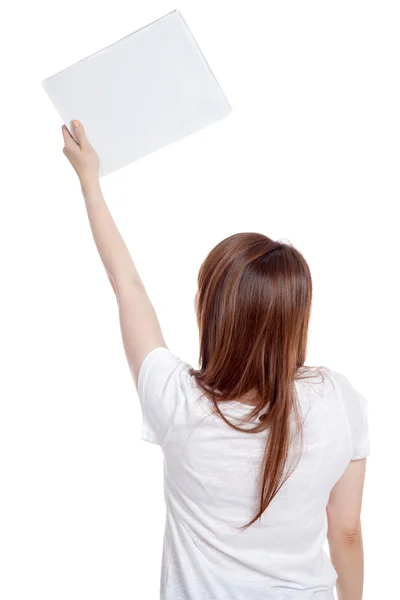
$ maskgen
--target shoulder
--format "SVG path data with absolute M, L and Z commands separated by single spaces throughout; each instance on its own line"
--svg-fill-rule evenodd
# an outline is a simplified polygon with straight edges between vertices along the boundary
M 317 394 L 315 395 L 326 397 L 335 395 L 337 385 L 334 372 L 330 369 L 326 367 L 304 367 L 299 370 L 296 381 L 302 390 L 306 389 Z
M 350 403 L 362 404 L 366 401 L 363 395 L 355 388 L 353 384 L 347 376 L 340 372 L 332 370 L 328 370 L 329 372 L 330 378 L 334 386 L 336 391 L 344 402 L 346 404 Z
M 190 379 L 189 373 L 191 366 L 165 347 L 156 347 L 148 353 L 141 364 L 138 377 L 138 394 L 142 409 L 143 415 L 142 438 L 148 441 L 163 445 L 169 430 L 180 412 L 187 396 L 186 392 Z
M 299 382 L 312 386 L 315 391 L 321 392 L 325 395 L 337 395 L 344 396 L 350 394 L 357 393 L 350 381 L 343 373 L 334 370 L 324 366 L 322 367 L 305 367 L 299 371 L 298 378 Z
M 138 379 L 138 389 L 139 395 L 142 390 L 149 386 L 161 396 L 164 389 L 170 387 L 177 387 L 187 385 L 190 378 L 191 365 L 165 347 L 157 347 L 148 353 L 144 359 L 140 367 Z
M 356 418 L 357 413 L 362 412 L 365 408 L 366 401 L 364 397 L 353 385 L 347 376 L 342 373 L 326 367 L 304 368 L 299 375 L 299 382 L 300 390 L 307 390 L 307 394 L 310 394 L 317 399 L 323 399 L 338 405 L 344 410 L 348 418 Z
M 366 398 L 353 384 L 346 375 L 340 372 L 329 370 L 330 376 L 334 384 L 335 390 L 340 402 L 352 435 L 355 440 L 355 445 L 362 446 L 360 452 L 363 456 L 368 453 L 366 449 L 369 444 L 368 421 L 367 417 L 368 403 Z M 358 458 L 357 455 L 352 458 Z
M 368 418 L 368 402 L 365 396 L 356 388 L 344 374 L 332 370 L 332 374 L 335 380 L 340 400 L 347 422 L 352 443 L 352 460 L 355 460 L 366 457 L 370 452 L 370 442 Z
M 348 432 L 351 441 L 352 449 L 351 459 L 353 460 L 365 457 L 370 453 L 370 445 L 367 410 L 367 399 L 353 385 L 347 376 L 340 372 L 325 367 L 316 369 L 305 369 L 304 380 L 304 385 L 310 386 L 312 390 L 312 396 L 317 400 L 323 399 L 323 402 L 318 402 L 318 406 L 339 409 L 342 416 L 342 421 Z

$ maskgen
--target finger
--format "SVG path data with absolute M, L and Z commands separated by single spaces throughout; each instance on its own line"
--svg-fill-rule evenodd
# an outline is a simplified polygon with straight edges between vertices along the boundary
M 75 141 L 71 135 L 66 125 L 64 125 L 62 126 L 62 130 L 65 146 L 68 147 L 73 147 L 73 145 L 77 145 Z
M 81 148 L 85 147 L 88 143 L 83 126 L 81 122 L 77 120 L 73 120 L 72 123 L 73 130 Z

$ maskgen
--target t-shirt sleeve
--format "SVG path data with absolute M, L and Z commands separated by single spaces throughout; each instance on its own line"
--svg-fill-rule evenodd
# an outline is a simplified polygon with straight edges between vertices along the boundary
M 367 399 L 359 392 L 355 389 L 347 378 L 341 374 L 335 373 L 335 377 L 339 384 L 341 398 L 350 433 L 352 448 L 351 460 L 362 459 L 370 454 L 370 438 L 367 407 L 368 409 L 368 404 Z
M 160 445 L 162 445 L 174 419 L 184 394 L 184 374 L 189 371 L 190 366 L 164 347 L 160 347 L 151 351 L 145 358 L 140 368 L 138 378 L 138 394 L 142 411 L 142 429 L 141 436 L 143 440 Z

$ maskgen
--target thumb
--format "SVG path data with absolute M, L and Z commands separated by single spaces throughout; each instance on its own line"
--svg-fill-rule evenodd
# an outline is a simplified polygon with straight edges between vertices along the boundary
M 85 147 L 88 143 L 85 132 L 83 126 L 81 122 L 77 120 L 73 120 L 72 123 L 73 130 L 76 137 L 81 148 Z

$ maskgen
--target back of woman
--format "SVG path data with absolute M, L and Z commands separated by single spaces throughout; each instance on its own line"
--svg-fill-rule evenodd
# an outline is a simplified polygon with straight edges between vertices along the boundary
M 139 374 L 139 391 L 143 412 L 142 439 L 161 445 L 165 462 L 165 497 L 167 512 L 161 585 L 162 597 L 169 599 L 231 599 L 332 600 L 337 574 L 323 548 L 327 532 L 326 508 L 332 488 L 342 475 L 350 461 L 364 457 L 370 452 L 364 398 L 354 390 L 346 378 L 327 369 L 309 372 L 309 377 L 296 381 L 296 389 L 304 421 L 303 430 L 304 448 L 298 465 L 276 495 L 260 519 L 243 531 L 242 526 L 250 521 L 258 502 L 260 474 L 268 430 L 252 435 L 231 428 L 210 410 L 210 404 L 198 387 L 188 365 L 165 348 L 157 348 L 146 357 Z M 233 401 L 221 408 L 231 421 L 239 424 L 253 407 Z M 294 448 L 288 462 L 296 463 L 299 454 Z
M 167 350 L 158 319 L 134 264 L 105 203 L 99 183 L 98 160 L 79 121 L 72 122 L 77 143 L 64 126 L 64 151 L 79 177 L 94 239 L 117 300 L 122 337 L 130 370 L 138 388 L 143 414 L 143 439 L 159 444 L 164 452 L 166 517 L 160 598 L 168 600 L 332 600 L 335 583 L 339 600 L 361 600 L 363 585 L 363 552 L 360 517 L 365 467 L 369 447 L 366 402 L 345 377 L 328 369 L 305 367 L 312 289 L 311 275 L 305 259 L 295 248 L 257 233 L 240 233 L 223 240 L 207 256 L 199 271 L 196 309 L 200 341 L 199 368 L 193 368 Z M 329 542 L 330 558 L 322 551 L 326 536 Z

